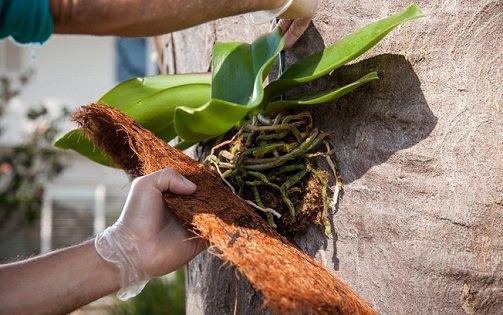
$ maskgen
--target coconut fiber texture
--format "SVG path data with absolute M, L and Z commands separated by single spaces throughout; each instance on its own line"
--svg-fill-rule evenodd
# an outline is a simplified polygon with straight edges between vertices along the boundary
M 86 137 L 92 140 L 110 156 L 116 165 L 122 168 L 133 178 L 151 173 L 167 167 L 171 167 L 196 184 L 198 188 L 194 195 L 184 196 L 165 193 L 164 199 L 170 210 L 193 227 L 195 233 L 209 242 L 211 253 L 236 266 L 264 296 L 266 307 L 279 314 L 376 314 L 374 310 L 341 281 L 329 272 L 319 263 L 299 250 L 272 228 L 258 213 L 239 197 L 233 194 L 218 175 L 199 162 L 195 161 L 180 151 L 173 148 L 120 112 L 108 106 L 92 104 L 81 108 L 72 118 L 80 125 Z

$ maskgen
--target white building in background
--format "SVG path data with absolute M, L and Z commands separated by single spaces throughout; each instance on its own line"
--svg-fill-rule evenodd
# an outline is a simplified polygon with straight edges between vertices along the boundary
M 23 90 L 21 95 L 12 100 L 0 122 L 4 130 L 0 138 L 0 147 L 7 147 L 20 143 L 30 124 L 23 120 L 26 111 L 43 100 L 51 112 L 58 113 L 58 107 L 63 105 L 73 111 L 84 105 L 97 101 L 102 95 L 119 82 L 131 77 L 154 73 L 156 69 L 150 59 L 151 47 L 150 40 L 140 39 L 125 40 L 109 37 L 72 36 L 54 35 L 41 47 L 34 48 L 17 46 L 9 40 L 0 41 L 0 75 L 16 76 L 32 68 L 34 73 L 30 82 Z M 30 254 L 37 250 L 44 252 L 54 248 L 77 243 L 88 238 L 114 221 L 121 209 L 129 189 L 129 181 L 122 171 L 101 166 L 74 153 L 61 151 L 67 158 L 68 164 L 63 174 L 47 186 L 40 228 L 38 249 L 33 247 L 33 232 L 28 237 L 21 231 L 10 239 L 0 241 L 0 259 L 5 258 L 6 252 L 16 255 Z M 64 125 L 65 132 L 75 128 L 73 124 L 69 122 Z

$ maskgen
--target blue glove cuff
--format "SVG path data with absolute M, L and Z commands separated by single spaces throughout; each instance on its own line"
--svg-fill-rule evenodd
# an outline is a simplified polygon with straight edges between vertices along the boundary
M 43 43 L 50 37 L 53 31 L 53 19 L 49 5 L 49 0 L 0 0 L 0 39 L 10 36 L 18 43 L 22 44 L 35 43 Z

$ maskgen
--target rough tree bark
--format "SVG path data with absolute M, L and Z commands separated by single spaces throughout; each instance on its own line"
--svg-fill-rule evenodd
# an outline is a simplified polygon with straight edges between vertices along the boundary
M 334 237 L 326 240 L 321 229 L 313 228 L 296 240 L 305 252 L 315 257 L 384 314 L 503 314 L 503 153 L 502 102 L 503 2 L 470 0 L 440 2 L 421 1 L 417 3 L 428 17 L 407 23 L 395 30 L 371 52 L 309 89 L 338 85 L 375 69 L 382 78 L 332 104 L 316 107 L 313 111 L 318 127 L 332 134 L 345 187 L 338 211 L 333 215 Z M 202 254 L 189 265 L 187 278 L 188 314 L 233 314 L 235 306 L 238 314 L 268 314 L 261 307 L 261 298 L 244 279 L 209 254 Z M 241 16 L 222 20 L 159 38 L 165 73 L 203 72 L 209 70 L 212 45 L 215 41 L 244 40 L 250 42 L 269 27 L 249 25 Z M 319 50 L 348 33 L 385 16 L 403 9 L 408 5 L 398 0 L 351 1 L 347 0 L 324 0 L 311 26 L 297 45 L 287 52 L 287 63 Z

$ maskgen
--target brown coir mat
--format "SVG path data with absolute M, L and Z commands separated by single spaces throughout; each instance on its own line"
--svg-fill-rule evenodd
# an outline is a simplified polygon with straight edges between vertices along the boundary
M 133 178 L 151 173 L 170 166 L 197 185 L 197 191 L 191 196 L 181 196 L 168 193 L 163 194 L 165 202 L 174 213 L 193 227 L 195 233 L 209 242 L 213 253 L 225 261 L 235 265 L 264 296 L 266 306 L 277 314 L 377 314 L 374 310 L 360 298 L 348 287 L 316 261 L 300 251 L 279 234 L 252 208 L 238 196 L 234 195 L 215 173 L 202 164 L 192 159 L 179 150 L 173 148 L 117 110 L 109 106 L 93 104 L 82 108 L 72 117 L 80 126 L 86 136 L 105 151 L 118 166 L 122 168 Z

